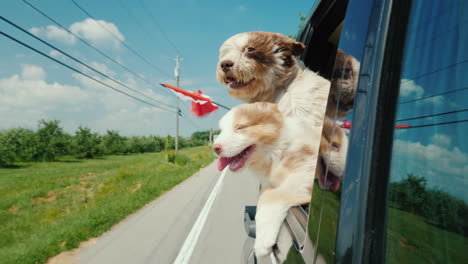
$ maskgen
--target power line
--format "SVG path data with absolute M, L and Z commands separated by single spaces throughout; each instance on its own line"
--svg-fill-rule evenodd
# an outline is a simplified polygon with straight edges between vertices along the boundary
M 4 21 L 25 33 L 34 38 L 38 40 L 49 47 L 58 51 L 67 57 L 73 60 L 78 63 L 108 79 L 109 79 L 118 84 L 138 94 L 156 102 L 164 105 L 168 107 L 175 107 L 173 106 L 165 103 L 148 96 L 136 90 L 109 76 L 108 75 L 101 72 L 90 66 L 78 59 L 72 56 L 51 44 L 36 36 L 32 34 L 23 28 L 14 23 L 0 15 L 0 19 Z
M 148 64 L 149 65 L 164 75 L 170 78 L 170 75 L 166 73 L 145 58 L 132 48 L 128 45 L 112 32 L 109 30 L 103 25 L 93 16 L 81 6 L 74 0 L 71 0 L 73 4 L 77 7 L 89 17 L 102 28 L 108 32 L 114 38 L 118 41 L 133 53 Z
M 43 56 L 48 58 L 65 67 L 88 78 L 97 82 L 113 90 L 132 98 L 141 102 L 160 109 L 170 112 L 175 112 L 175 111 L 167 109 L 157 105 L 155 105 L 151 103 L 134 96 L 118 89 L 107 84 L 85 73 L 54 58 L 42 52 L 23 42 L 7 34 L 0 30 L 0 34 L 30 49 Z
M 198 130 L 201 130 L 201 128 L 196 125 L 197 124 L 188 118 L 185 118 L 185 117 L 181 115 L 182 117 L 183 118 L 194 128 Z M 181 100 L 183 104 L 187 107 L 182 109 L 186 109 L 190 108 L 190 107 L 189 103 L 183 100 Z M 190 116 L 188 112 L 190 111 L 187 111 L 189 110 L 185 111 L 187 116 Z
M 463 123 L 468 122 L 468 118 L 467 120 L 460 120 L 445 122 L 440 123 L 436 123 L 421 125 L 405 127 L 401 127 L 400 129 L 408 129 L 417 128 L 426 127 L 435 126 L 451 124 L 458 123 Z
M 401 104 L 405 104 L 409 103 L 423 100 L 431 98 L 448 94 L 468 89 L 468 87 L 464 87 L 464 88 L 457 89 L 441 93 L 428 96 L 415 99 L 402 102 L 398 103 Z
M 187 121 L 189 125 L 190 125 L 198 131 L 202 131 L 201 130 L 194 122 L 189 119 L 184 116 L 186 115 L 181 115 L 182 118 Z
M 43 16 L 64 30 L 71 34 L 76 38 L 86 45 L 93 49 L 100 54 L 109 60 L 118 65 L 131 74 L 148 84 L 154 87 L 160 87 L 156 85 L 156 84 L 149 81 L 142 77 L 138 74 L 128 68 L 100 50 L 85 40 L 71 31 L 67 28 L 40 10 L 32 4 L 25 0 L 21 0 Z M 167 89 L 162 89 L 165 90 Z
M 137 24 L 138 28 L 144 32 L 146 34 L 152 36 L 153 40 L 156 41 L 156 38 L 154 33 L 153 32 L 155 31 L 148 31 L 143 25 L 141 21 L 139 21 L 138 17 L 132 14 L 129 7 L 126 6 L 122 0 L 119 0 L 118 2 L 122 10 L 129 16 L 130 20 L 131 20 Z
M 152 14 L 149 10 L 149 9 L 145 4 L 143 0 L 139 1 L 139 2 L 143 9 L 151 19 L 153 22 L 157 27 L 162 34 L 163 36 L 168 42 L 176 51 L 179 56 L 180 53 L 178 49 L 174 43 L 170 40 L 165 32 L 157 20 Z
M 428 115 L 415 117 L 412 118 L 408 118 L 396 120 L 396 122 L 405 121 L 420 119 L 425 118 L 439 116 L 452 114 L 457 113 L 464 112 L 468 111 L 468 109 L 461 109 L 463 110 L 458 110 L 452 111 L 441 113 Z
M 426 76 L 431 75 L 435 73 L 440 72 L 442 71 L 463 63 L 468 62 L 468 58 L 467 60 L 460 61 L 442 68 L 429 72 L 422 74 L 412 78 L 406 80 L 400 83 L 403 83 L 418 79 Z

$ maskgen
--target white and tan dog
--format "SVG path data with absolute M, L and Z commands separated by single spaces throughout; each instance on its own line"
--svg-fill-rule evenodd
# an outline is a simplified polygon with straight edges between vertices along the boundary
M 218 169 L 223 171 L 226 167 L 235 172 L 243 168 L 250 168 L 258 175 L 263 182 L 264 187 L 257 203 L 255 252 L 259 258 L 270 253 L 277 240 L 282 224 L 290 207 L 309 203 L 314 182 L 314 172 L 318 169 L 317 178 L 322 172 L 317 167 L 318 145 L 327 143 L 319 141 L 322 132 L 301 117 L 284 117 L 275 103 L 264 103 L 243 104 L 235 107 L 220 120 L 220 126 L 221 132 L 213 146 L 215 153 L 219 156 Z M 335 137 L 322 140 L 331 142 L 326 146 L 331 146 L 327 154 L 340 156 L 340 149 L 347 146 L 347 139 L 344 134 L 334 133 Z M 279 245 L 276 254 L 280 262 L 284 259 L 291 244 L 291 237 L 282 240 L 283 245 Z M 329 129 L 333 129 L 333 121 L 324 125 Z M 341 160 L 335 156 L 334 160 Z
M 301 54 L 305 48 L 303 44 L 281 34 L 266 32 L 246 32 L 235 35 L 224 42 L 220 49 L 219 64 L 217 71 L 217 80 L 227 86 L 229 94 L 233 97 L 248 103 L 259 102 L 268 102 L 277 103 L 281 112 L 286 116 L 302 117 L 308 124 L 317 127 L 320 131 L 324 121 L 329 92 L 334 94 L 341 85 L 341 80 L 334 80 L 332 89 L 330 92 L 330 81 L 309 70 L 299 61 L 294 57 Z M 324 179 L 319 179 L 321 187 L 329 188 L 336 191 L 339 187 L 339 182 L 332 175 L 327 182 L 323 182 Z M 355 92 L 355 86 L 346 94 L 352 94 L 351 99 Z M 343 162 L 336 165 L 341 165 L 340 171 L 344 171 L 345 163 Z M 330 107 L 330 115 L 334 114 L 334 107 Z M 327 153 L 328 147 L 320 151 L 320 153 Z M 321 135 L 326 138 L 332 135 Z M 322 160 L 327 159 L 321 155 Z M 341 152 L 346 154 L 346 150 Z
M 281 34 L 263 32 L 248 32 L 235 35 L 224 42 L 220 49 L 219 64 L 217 71 L 217 80 L 227 86 L 229 95 L 248 103 L 259 102 L 277 103 L 284 123 L 281 129 L 272 125 L 260 126 L 269 128 L 260 131 L 270 130 L 265 139 L 280 137 L 289 137 L 295 132 L 298 139 L 305 143 L 302 151 L 296 150 L 308 160 L 299 157 L 282 160 L 287 161 L 283 167 L 278 167 L 279 175 L 289 175 L 286 163 L 294 164 L 298 159 L 308 174 L 297 177 L 303 180 L 303 185 L 284 185 L 279 189 L 266 189 L 260 196 L 256 220 L 257 234 L 255 250 L 258 257 L 267 254 L 275 243 L 278 232 L 287 210 L 291 206 L 310 202 L 314 173 L 317 169 L 317 177 L 321 187 L 337 191 L 344 170 L 347 148 L 347 140 L 341 128 L 325 117 L 327 101 L 330 90 L 330 81 L 307 69 L 295 56 L 302 54 L 305 45 Z M 234 147 L 228 152 L 221 152 L 220 167 L 229 165 L 232 171 L 242 167 L 247 160 L 257 161 L 253 153 L 263 153 L 262 157 L 270 157 L 276 153 L 285 152 L 276 144 L 265 144 L 265 153 L 258 151 L 258 144 L 254 147 L 246 148 L 243 140 L 252 144 L 259 139 L 252 134 L 247 137 L 240 137 L 232 143 L 240 149 Z M 262 169 L 265 173 L 263 177 L 269 177 L 273 187 L 280 177 L 268 174 L 268 169 Z M 338 149 L 333 143 L 335 137 L 343 141 Z M 329 164 L 327 177 L 321 176 L 326 170 L 321 166 Z M 236 128 L 234 123 L 235 134 L 243 130 L 242 125 Z M 222 126 L 227 121 L 221 121 Z M 326 113 L 331 116 L 334 112 Z M 259 162 L 266 162 L 262 158 Z M 287 196 L 293 193 L 298 195 Z M 226 116 L 223 120 L 230 119 Z M 232 113 L 227 115 L 236 116 Z M 287 156 L 298 156 L 292 154 Z

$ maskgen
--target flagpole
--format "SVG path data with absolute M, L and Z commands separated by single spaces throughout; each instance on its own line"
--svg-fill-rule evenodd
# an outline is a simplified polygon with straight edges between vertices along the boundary
M 221 104 L 216 102 L 216 101 L 211 100 L 212 103 L 221 107 L 227 110 L 230 110 L 230 108 Z
M 172 90 L 176 92 L 177 93 L 181 93 L 183 94 L 184 92 L 189 94 L 188 96 L 192 97 L 192 98 L 197 100 L 208 101 L 227 110 L 230 110 L 230 108 L 215 101 L 210 98 L 207 98 L 199 95 L 192 92 L 188 92 L 184 90 L 177 87 L 175 87 L 171 85 L 160 83 L 160 85 L 164 87 Z

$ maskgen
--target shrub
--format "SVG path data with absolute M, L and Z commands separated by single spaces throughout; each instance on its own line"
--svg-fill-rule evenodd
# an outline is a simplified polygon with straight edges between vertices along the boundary
M 33 158 L 34 160 L 43 161 L 52 161 L 56 159 L 59 155 L 68 154 L 67 152 L 69 142 L 67 142 L 67 138 L 63 130 L 59 125 L 60 121 L 56 120 L 51 121 L 41 120 L 39 122 L 39 128 L 36 134 L 37 140 L 36 151 Z
M 76 157 L 81 159 L 86 158 L 93 158 L 97 156 L 102 155 L 102 150 L 101 152 L 100 144 L 101 140 L 97 133 L 92 133 L 90 129 L 85 127 L 81 127 L 76 131 L 74 141 L 74 154 Z
M 172 151 L 168 153 L 167 156 L 167 161 L 170 163 L 175 163 L 175 161 L 176 157 L 175 152 Z
M 15 162 L 16 156 L 17 147 L 14 141 L 14 138 L 11 137 L 11 133 L 8 132 L 10 131 L 4 131 L 0 133 L 0 166 L 4 166 L 3 167 L 12 165 Z
M 125 153 L 126 143 L 126 138 L 122 136 L 116 131 L 111 130 L 107 130 L 107 131 L 106 135 L 102 137 L 101 145 L 101 149 L 103 153 L 108 155 L 112 154 Z
M 186 165 L 190 160 L 189 157 L 188 157 L 184 155 L 178 154 L 176 155 L 175 156 L 175 164 L 182 166 Z
M 465 218 L 468 216 L 468 205 L 463 201 L 442 190 L 432 189 L 427 189 L 427 180 L 423 177 L 412 174 L 408 174 L 402 181 L 390 183 L 389 198 L 390 201 L 389 206 L 393 207 L 425 217 L 427 222 L 431 224 L 447 230 L 461 234 L 465 236 L 468 234 L 468 223 Z

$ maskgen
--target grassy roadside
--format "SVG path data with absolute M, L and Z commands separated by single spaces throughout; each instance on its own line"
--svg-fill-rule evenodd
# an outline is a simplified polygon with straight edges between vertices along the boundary
M 0 241 L 0 263 L 44 263 L 49 257 L 78 246 L 80 242 L 100 235 L 116 223 L 181 182 L 212 161 L 214 157 L 208 147 L 196 147 L 181 150 L 180 153 L 188 157 L 190 161 L 183 166 L 168 163 L 164 153 L 151 153 L 122 156 L 110 156 L 100 159 L 82 161 L 71 159 L 47 163 L 35 163 L 12 169 L 0 169 Z
M 456 233 L 445 230 L 428 223 L 426 219 L 420 216 L 394 208 L 388 208 L 387 228 L 386 239 L 386 263 L 468 263 L 468 258 L 465 252 L 468 246 L 468 238 Z M 315 184 L 313 192 L 313 202 L 315 198 L 310 211 L 312 220 L 309 224 L 309 235 L 315 242 L 317 235 L 317 220 L 320 216 L 320 210 L 323 209 L 320 230 L 320 237 L 318 243 L 318 253 L 324 257 L 327 263 L 333 263 L 336 239 L 336 231 L 339 214 L 340 201 L 337 195 L 329 191 L 324 192 L 324 205 L 321 204 L 322 191 Z

